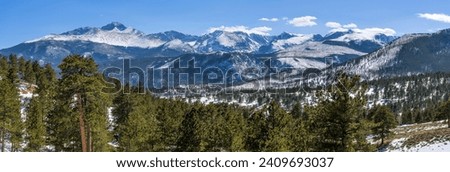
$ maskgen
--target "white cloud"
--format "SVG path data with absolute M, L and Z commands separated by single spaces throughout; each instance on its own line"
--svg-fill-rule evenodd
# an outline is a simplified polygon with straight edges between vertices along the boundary
M 328 22 L 324 25 L 327 27 L 334 29 L 351 29 L 358 28 L 358 27 L 355 23 L 351 23 L 343 25 L 337 22 Z
M 431 13 L 419 13 L 418 15 L 420 18 L 424 18 L 425 19 L 437 21 L 441 22 L 450 23 L 450 16 L 445 14 Z
M 231 26 L 229 27 L 225 26 L 222 26 L 218 27 L 212 27 L 208 29 L 208 31 L 209 33 L 220 30 L 218 31 L 233 32 L 243 32 L 249 34 L 254 34 L 265 35 L 269 35 L 269 33 L 272 29 L 272 28 L 264 26 L 251 28 L 244 26 Z
M 288 21 L 288 23 L 296 27 L 304 27 L 317 25 L 317 23 L 315 21 L 317 18 L 313 16 L 302 16 L 304 17 L 299 17 L 293 18 L 293 19 Z
M 290 19 L 287 17 L 283 17 L 282 20 L 285 20 L 283 21 Z
M 335 22 L 328 22 L 324 25 L 326 25 L 326 27 L 333 28 L 340 28 L 343 26 L 339 23 Z
M 258 20 L 262 21 L 275 22 L 279 21 L 279 19 L 277 18 L 261 18 Z
M 343 25 L 343 28 L 349 28 L 347 29 L 357 28 L 358 26 L 357 25 L 353 23 L 348 23 L 350 24 Z

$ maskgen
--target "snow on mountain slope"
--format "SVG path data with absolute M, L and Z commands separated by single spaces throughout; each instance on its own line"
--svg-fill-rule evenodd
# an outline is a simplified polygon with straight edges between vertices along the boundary
M 443 38 L 448 36 L 448 34 L 435 33 L 437 34 L 409 34 L 395 40 L 388 45 L 376 51 L 349 62 L 338 68 L 359 75 L 370 75 L 375 76 L 386 75 L 388 71 L 395 71 L 388 74 L 392 74 L 419 73 L 420 71 L 433 70 L 440 71 L 442 67 L 448 59 L 446 55 L 449 52 L 443 51 L 448 49 L 447 45 L 449 41 Z M 436 63 L 436 61 L 426 59 L 426 58 L 441 61 L 441 63 Z M 396 70 L 400 69 L 405 70 L 403 73 Z M 430 45 L 424 44 L 424 41 L 429 42 Z M 431 66 L 436 66 L 436 68 L 432 68 Z M 426 64 L 430 62 L 430 65 Z
M 103 43 L 111 45 L 129 47 L 153 48 L 161 45 L 165 42 L 156 38 L 153 39 L 145 36 L 145 34 L 135 29 L 128 27 L 126 27 L 122 24 L 114 22 L 105 26 L 101 28 L 93 28 L 91 27 L 81 28 L 61 34 L 55 34 L 49 35 L 33 40 L 24 43 L 31 43 L 35 42 L 48 40 L 63 41 L 75 41 L 73 40 L 82 41 L 89 41 L 97 43 Z
M 325 38 L 320 35 L 308 34 L 295 34 L 282 32 L 281 35 L 271 36 L 267 33 L 251 32 L 247 32 L 240 30 L 223 30 L 225 29 L 212 30 L 207 34 L 200 36 L 189 35 L 174 31 L 168 31 L 146 35 L 142 32 L 117 22 L 113 22 L 100 28 L 92 27 L 86 27 L 80 28 L 60 34 L 53 34 L 29 41 L 24 43 L 32 43 L 50 41 L 84 41 L 124 47 L 135 47 L 148 49 L 163 47 L 159 50 L 172 50 L 180 52 L 193 53 L 235 52 L 239 52 L 265 54 L 281 51 L 287 52 L 288 51 L 294 51 L 291 55 L 310 56 L 319 52 L 329 52 L 324 55 L 335 54 L 351 54 L 357 56 L 362 54 L 360 50 L 357 50 L 349 44 L 339 42 L 350 40 L 361 39 L 374 43 L 376 46 L 371 45 L 366 48 L 370 51 L 380 47 L 377 46 L 385 43 L 375 37 L 382 32 L 374 30 L 369 32 L 365 30 L 359 31 L 356 29 L 346 32 L 337 32 L 329 33 Z M 295 47 L 306 43 L 312 43 L 304 47 Z M 324 43 L 324 41 L 330 41 L 331 39 L 335 43 Z M 311 49 L 318 49 L 318 51 L 311 51 Z M 337 52 L 330 52 L 335 48 Z M 315 56 L 320 56 L 324 53 L 317 55 Z M 319 49 L 325 48 L 323 51 Z
M 262 46 L 268 43 L 269 37 L 262 35 L 251 34 L 243 32 L 237 31 L 236 32 L 220 31 L 219 30 L 208 34 L 204 35 L 197 40 L 193 47 L 194 47 L 197 53 L 203 53 L 226 52 L 243 52 L 250 53 L 255 52 Z
M 354 66 L 350 68 L 349 69 L 350 72 L 355 74 L 360 75 L 370 72 L 376 71 L 380 69 L 382 67 L 388 65 L 388 64 L 394 62 L 391 60 L 395 59 L 395 58 L 401 49 L 401 45 L 400 45 L 392 47 L 386 50 L 384 54 L 380 56 L 376 56 L 375 54 L 369 55 L 367 58 L 361 59 L 359 64 Z
M 182 41 L 179 39 L 175 39 L 173 40 L 172 40 L 168 42 L 163 45 L 165 49 L 175 49 L 180 50 L 184 52 L 193 52 L 194 50 L 194 48 L 188 43 L 186 43 Z
M 231 34 L 221 34 L 217 39 L 220 44 L 227 47 L 235 47 L 238 42 L 242 42 L 246 39 L 237 35 Z
M 315 68 L 322 69 L 326 67 L 326 64 L 323 62 L 315 60 L 303 58 L 293 58 L 287 57 L 285 58 L 277 58 L 277 60 L 283 63 L 298 69 Z
M 391 32 L 366 29 L 362 30 L 354 29 L 348 32 L 337 32 L 328 34 L 322 41 L 323 36 L 310 34 L 300 34 L 282 33 L 276 36 L 271 36 L 267 33 L 253 32 L 246 32 L 238 29 L 230 30 L 219 29 L 213 30 L 206 34 L 201 36 L 197 36 L 189 35 L 174 31 L 169 31 L 146 35 L 142 32 L 117 22 L 113 22 L 100 28 L 92 27 L 86 27 L 80 28 L 60 34 L 53 34 L 29 41 L 24 43 L 33 43 L 47 41 L 86 41 L 124 47 L 155 48 L 162 46 L 166 49 L 172 49 L 176 51 L 194 53 L 234 52 L 259 53 L 265 54 L 280 51 L 289 51 L 296 50 L 297 55 L 300 51 L 304 51 L 304 54 L 308 54 L 309 50 L 305 49 L 295 50 L 303 47 L 294 47 L 305 43 L 312 42 L 314 47 L 321 42 L 329 40 L 338 41 L 344 41 L 357 39 L 361 39 L 378 43 L 386 43 L 376 37 L 383 33 L 391 34 Z M 341 47 L 355 49 L 345 44 L 332 44 L 336 46 L 327 48 L 337 48 Z M 343 54 L 342 48 L 337 50 L 338 52 L 331 54 Z M 360 55 L 361 53 L 348 50 L 355 55 Z M 376 46 L 367 48 L 371 50 L 378 47 Z
M 224 27 L 212 30 L 203 35 L 199 36 L 185 34 L 175 31 L 160 32 L 146 35 L 142 32 L 117 22 L 113 22 L 102 27 L 84 27 L 59 34 L 48 35 L 41 38 L 25 42 L 12 47 L 0 50 L 0 54 L 15 54 L 52 64 L 56 67 L 64 57 L 70 54 L 81 54 L 92 55 L 101 66 L 109 66 L 114 60 L 127 58 L 134 59 L 141 59 L 146 62 L 153 61 L 163 57 L 175 57 L 187 54 L 241 53 L 246 53 L 256 55 L 251 57 L 254 62 L 257 55 L 265 55 L 277 58 L 282 58 L 280 62 L 296 67 L 304 67 L 323 68 L 329 58 L 334 63 L 342 63 L 373 51 L 381 47 L 380 41 L 384 42 L 375 35 L 373 39 L 358 44 L 333 40 L 342 37 L 352 37 L 353 32 L 336 32 L 325 37 L 318 34 L 296 34 L 284 32 L 278 35 L 269 35 L 270 28 L 260 28 L 250 31 L 245 28 L 238 27 L 228 28 Z M 207 61 L 214 62 L 219 65 L 220 61 Z M 307 58 L 318 58 L 313 60 Z
M 310 34 L 306 35 L 300 34 L 293 34 L 292 33 L 293 37 L 286 39 L 281 39 L 273 41 L 272 44 L 273 49 L 277 51 L 282 50 L 283 50 L 287 47 L 294 45 L 302 44 L 303 43 L 312 39 L 313 39 L 314 35 Z
M 336 41 L 340 41 L 345 42 L 354 41 L 371 40 L 376 42 L 380 44 L 384 44 L 387 43 L 382 41 L 376 36 L 383 35 L 390 36 L 394 36 L 396 32 L 392 29 L 386 28 L 385 29 L 379 28 L 372 28 L 360 29 L 356 28 L 354 29 L 350 29 L 343 31 L 348 33 L 334 39 L 331 40 Z
M 281 51 L 276 55 L 279 57 L 309 57 L 316 58 L 331 57 L 335 55 L 344 55 L 349 54 L 354 55 L 358 55 L 358 56 L 366 54 L 367 53 L 360 52 L 350 48 L 342 46 L 324 44 L 320 42 L 307 42 L 305 43 L 300 45 L 296 45 Z

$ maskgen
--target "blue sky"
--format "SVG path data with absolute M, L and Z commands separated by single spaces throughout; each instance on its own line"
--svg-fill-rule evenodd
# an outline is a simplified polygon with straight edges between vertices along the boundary
M 431 32 L 439 29 L 450 28 L 450 1 L 443 1 L 435 2 L 423 0 L 382 0 L 374 1 L 348 0 L 342 1 L 320 0 L 309 1 L 295 0 L 220 0 L 197 1 L 183 0 L 132 0 L 128 1 L 102 0 L 95 1 L 91 0 L 8 0 L 0 0 L 0 48 L 10 47 L 22 42 L 43 36 L 52 33 L 60 33 L 84 26 L 92 26 L 99 27 L 113 21 L 117 21 L 147 33 L 153 33 L 171 30 L 176 30 L 184 33 L 195 34 L 204 34 L 212 27 L 219 27 L 244 26 L 250 28 L 263 28 L 264 32 L 273 35 L 283 32 L 300 33 L 306 34 L 311 33 L 327 34 L 332 28 L 326 26 L 326 22 L 339 22 L 341 26 L 352 23 L 361 28 L 388 28 L 394 30 L 396 35 L 415 32 Z M 278 21 L 262 21 L 261 18 L 273 19 Z

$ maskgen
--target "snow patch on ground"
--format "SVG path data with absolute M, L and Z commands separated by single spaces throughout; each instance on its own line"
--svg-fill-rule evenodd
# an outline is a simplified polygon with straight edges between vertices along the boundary
M 392 152 L 450 152 L 450 138 L 448 134 L 449 129 L 447 129 L 447 123 L 446 119 L 441 121 L 431 122 L 416 124 L 403 125 L 396 128 L 392 130 L 395 134 L 394 138 L 387 146 L 383 151 Z
M 403 145 L 403 143 L 407 140 L 404 138 L 400 138 L 402 139 L 397 139 L 391 142 L 390 146 L 392 146 L 393 147 L 387 151 L 392 152 L 450 152 L 450 141 L 445 141 L 432 143 L 426 142 L 421 142 L 418 144 L 412 147 L 401 146 Z

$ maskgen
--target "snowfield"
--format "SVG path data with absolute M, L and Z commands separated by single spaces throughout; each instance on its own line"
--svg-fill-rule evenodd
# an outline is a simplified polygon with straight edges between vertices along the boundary
M 419 124 L 407 125 L 400 126 L 393 130 L 396 135 L 394 137 L 384 151 L 391 152 L 450 152 L 450 128 L 447 128 L 447 120 L 442 120 L 444 121 L 431 122 Z
M 405 138 L 401 138 L 401 139 L 392 140 L 391 145 L 395 148 L 387 150 L 390 152 L 450 152 L 450 141 L 445 141 L 434 143 L 430 143 L 425 141 L 418 144 L 414 146 L 410 147 L 402 147 L 402 146 L 406 139 Z

